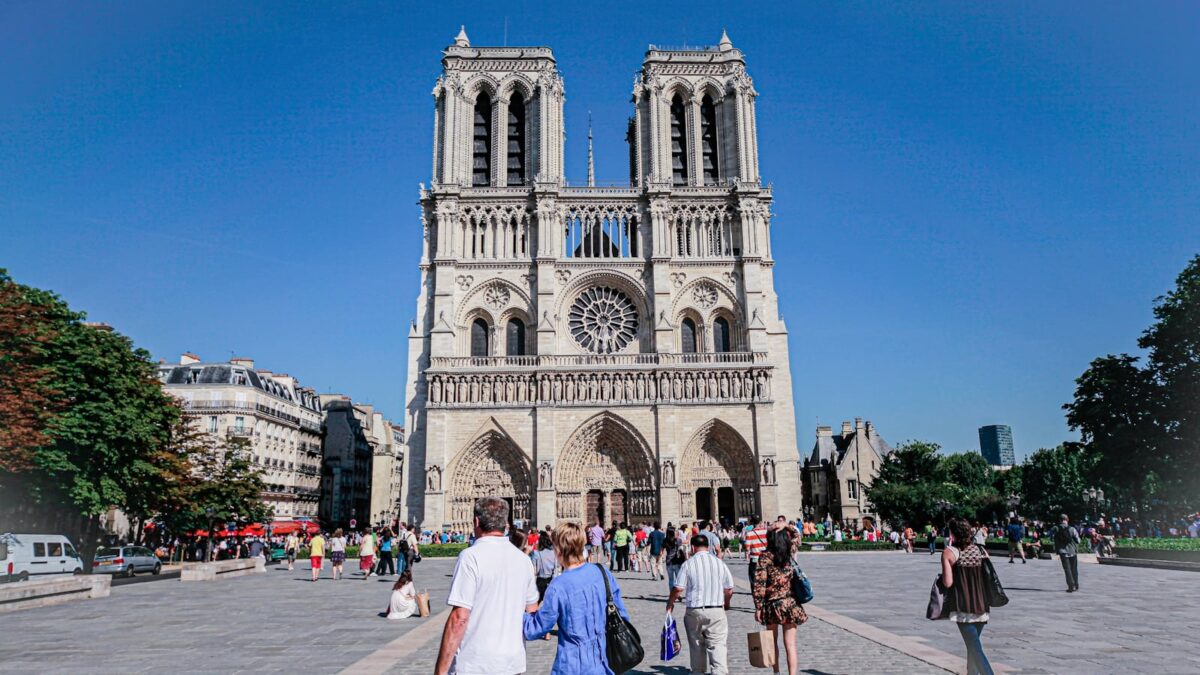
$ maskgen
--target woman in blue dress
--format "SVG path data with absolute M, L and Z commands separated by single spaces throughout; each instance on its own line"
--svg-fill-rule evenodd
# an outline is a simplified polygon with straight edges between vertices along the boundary
M 528 640 L 542 639 L 557 624 L 559 628 L 557 652 L 551 673 L 555 675 L 613 675 L 606 658 L 605 616 L 607 601 L 604 576 L 608 578 L 615 604 L 620 614 L 628 620 L 628 614 L 621 598 L 616 579 L 602 565 L 586 564 L 584 553 L 586 536 L 580 524 L 567 522 L 559 525 L 552 534 L 552 541 L 563 572 L 552 581 L 538 610 L 524 616 L 524 637 Z

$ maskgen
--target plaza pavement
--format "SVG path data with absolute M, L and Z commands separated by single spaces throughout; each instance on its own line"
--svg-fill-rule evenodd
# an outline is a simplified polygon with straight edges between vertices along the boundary
M 388 622 L 378 616 L 387 603 L 390 581 L 355 577 L 332 583 L 327 567 L 320 583 L 308 582 L 307 564 L 290 573 L 283 567 L 269 567 L 265 574 L 200 584 L 168 580 L 116 588 L 111 597 L 0 615 L 0 672 L 203 672 L 300 671 L 310 673 L 431 672 L 446 612 L 445 599 L 454 560 L 429 558 L 416 566 L 418 587 L 431 591 L 433 617 Z M 1142 671 L 1160 673 L 1198 672 L 1200 662 L 1187 648 L 1200 626 L 1200 608 L 1193 592 L 1195 573 L 1088 565 L 1081 572 L 1083 593 L 1061 593 L 1061 569 L 1056 561 L 1039 561 L 1025 566 L 997 564 L 1013 603 L 995 612 L 983 639 L 991 658 L 1023 672 L 1091 673 Z M 816 590 L 813 618 L 799 630 L 801 671 L 807 673 L 934 673 L 962 667 L 962 643 L 953 625 L 922 618 L 937 557 L 896 553 L 845 554 L 823 553 L 802 556 Z M 637 673 L 687 673 L 687 651 L 665 664 L 657 658 L 667 584 L 630 573 L 619 575 L 619 582 L 648 654 Z M 730 616 L 730 660 L 732 673 L 769 672 L 751 668 L 746 659 L 745 634 L 756 629 L 742 560 L 730 561 L 739 585 Z M 529 673 L 547 673 L 554 657 L 554 640 L 528 643 Z M 683 607 L 675 611 L 682 631 Z

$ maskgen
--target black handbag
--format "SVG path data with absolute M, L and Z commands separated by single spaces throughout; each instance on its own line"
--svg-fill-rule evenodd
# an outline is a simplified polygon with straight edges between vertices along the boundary
M 609 668 L 618 675 L 634 668 L 644 659 L 645 654 L 640 640 L 640 636 L 632 624 L 621 616 L 615 605 L 607 573 L 602 565 L 595 563 L 604 581 L 607 599 L 605 633 L 606 631 L 606 652 Z
M 996 571 L 989 557 L 985 556 L 982 561 L 982 567 L 985 589 L 985 596 L 989 607 L 1002 607 L 1008 604 L 1009 600 L 1000 581 Z
M 936 575 L 930 594 L 930 599 L 927 607 L 926 618 L 930 620 L 943 620 L 948 618 L 952 608 L 952 604 L 953 600 L 948 591 L 943 584 L 941 575 Z

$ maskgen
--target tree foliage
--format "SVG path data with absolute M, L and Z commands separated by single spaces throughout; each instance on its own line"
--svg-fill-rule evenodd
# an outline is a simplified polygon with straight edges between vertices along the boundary
M 1070 427 L 1080 432 L 1092 482 L 1107 487 L 1120 509 L 1142 509 L 1162 499 L 1180 508 L 1193 508 L 1200 503 L 1200 256 L 1196 256 L 1177 278 L 1175 290 L 1157 299 L 1154 308 L 1155 322 L 1143 334 L 1137 344 L 1148 352 L 1144 362 L 1130 354 L 1108 355 L 1095 360 L 1077 380 L 1074 400 L 1064 405 Z
M 55 338 L 54 315 L 65 308 L 49 303 L 36 303 L 29 300 L 25 289 L 14 283 L 4 270 L 0 268 L 0 471 L 23 472 L 33 468 L 33 449 L 48 444 L 51 440 L 45 429 L 51 415 L 63 405 L 63 397 L 50 384 L 51 370 L 46 364 L 45 356 L 48 343 Z
M 1021 508 L 1024 513 L 1050 521 L 1056 520 L 1059 514 L 1066 513 L 1075 518 L 1085 513 L 1087 508 L 1083 498 L 1084 491 L 1090 487 L 1091 460 L 1086 452 L 1077 444 L 1064 444 L 1051 449 L 1040 449 L 1028 457 L 1022 467 L 1022 477 L 1024 489 Z
M 941 455 L 939 445 L 932 443 L 916 441 L 899 445 L 885 460 L 879 475 L 867 489 L 869 499 L 880 516 L 895 527 L 907 524 L 917 527 L 930 523 L 941 525 L 948 517 L 959 516 L 971 519 L 989 521 L 1004 514 L 1004 505 L 993 485 L 992 471 L 982 456 L 974 453 Z

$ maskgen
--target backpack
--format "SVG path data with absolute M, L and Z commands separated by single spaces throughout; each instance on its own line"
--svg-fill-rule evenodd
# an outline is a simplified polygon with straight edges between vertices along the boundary
M 408 540 L 406 535 L 402 535 L 396 538 L 397 551 L 402 554 L 407 554 L 409 551 L 409 545 Z
M 1058 550 L 1062 550 L 1070 546 L 1073 542 L 1069 527 L 1060 526 L 1055 529 L 1054 538 L 1055 548 Z

